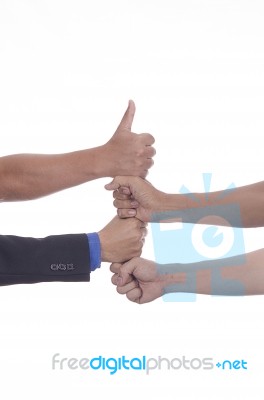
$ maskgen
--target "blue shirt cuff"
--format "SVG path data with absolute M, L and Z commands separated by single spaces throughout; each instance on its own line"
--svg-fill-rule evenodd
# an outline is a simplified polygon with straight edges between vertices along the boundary
M 88 234 L 87 235 L 89 244 L 90 256 L 90 271 L 93 271 L 100 267 L 101 263 L 101 248 L 99 236 L 97 233 L 90 233 Z

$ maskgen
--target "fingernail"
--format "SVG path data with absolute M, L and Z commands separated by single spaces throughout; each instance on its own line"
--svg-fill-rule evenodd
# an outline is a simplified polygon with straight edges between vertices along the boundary
M 129 210 L 128 213 L 128 215 L 135 216 L 136 214 L 136 210 Z
M 130 192 L 128 188 L 123 188 L 119 190 L 121 191 L 120 192 L 123 194 L 128 194 L 126 195 L 130 194 Z

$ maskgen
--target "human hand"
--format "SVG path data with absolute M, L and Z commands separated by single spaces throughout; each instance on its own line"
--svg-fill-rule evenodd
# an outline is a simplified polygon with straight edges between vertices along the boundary
M 141 304 L 153 301 L 154 300 L 163 295 L 164 288 L 166 284 L 166 275 L 163 275 L 158 272 L 157 264 L 152 261 L 137 257 L 124 264 L 116 263 L 111 264 L 110 269 L 114 274 L 112 277 L 112 283 L 117 286 L 117 292 L 120 294 L 126 294 L 127 298 L 131 301 Z
M 142 221 L 146 222 L 150 222 L 154 213 L 156 213 L 162 210 L 163 202 L 165 195 L 164 193 L 156 189 L 148 182 L 139 177 L 123 176 L 118 176 L 113 179 L 113 181 L 105 186 L 106 190 L 114 190 L 113 195 L 114 199 L 114 205 L 118 210 L 118 214 L 120 218 L 136 217 Z
M 145 237 L 147 234 L 146 224 L 136 218 L 124 219 L 120 219 L 117 215 L 98 233 L 101 245 L 101 260 L 107 262 L 124 262 L 134 257 L 140 256 L 144 242 Z
M 102 158 L 106 166 L 106 176 L 114 177 L 118 175 L 128 175 L 146 177 L 149 168 L 151 168 L 154 163 L 152 158 L 155 154 L 155 150 L 152 146 L 155 141 L 153 136 L 148 133 L 135 134 L 131 130 L 135 112 L 135 103 L 130 99 L 128 107 L 116 131 L 112 137 L 103 147 L 104 149 Z

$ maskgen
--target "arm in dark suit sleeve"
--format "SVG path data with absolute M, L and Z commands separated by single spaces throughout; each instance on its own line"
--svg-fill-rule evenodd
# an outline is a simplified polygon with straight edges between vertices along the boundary
M 90 280 L 90 267 L 89 244 L 88 239 L 86 234 L 70 234 L 66 235 L 50 236 L 42 239 L 11 236 L 0 236 L 0 285 L 7 285 L 23 283 L 31 283 L 57 281 L 64 281 L 73 282 Z

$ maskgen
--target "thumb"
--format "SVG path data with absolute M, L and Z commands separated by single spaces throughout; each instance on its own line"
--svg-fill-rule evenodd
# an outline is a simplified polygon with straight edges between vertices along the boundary
M 120 185 L 116 179 L 115 177 L 112 181 L 112 182 L 109 183 L 104 186 L 106 190 L 112 191 L 110 190 L 115 190 L 119 189 Z
M 113 190 L 117 190 L 121 188 L 121 192 L 124 194 L 126 194 L 130 195 L 131 193 L 130 186 L 129 177 L 118 177 L 120 176 L 113 178 L 112 182 L 109 183 L 104 186 L 106 190 L 112 191 Z
M 131 260 L 121 266 L 119 271 L 117 283 L 117 286 L 123 286 L 130 282 L 131 282 L 131 276 L 136 268 L 136 265 L 133 260 Z
M 133 100 L 129 100 L 128 107 L 119 125 L 117 131 L 119 128 L 124 129 L 131 131 L 133 121 L 136 109 L 135 106 L 135 102 L 134 104 Z

